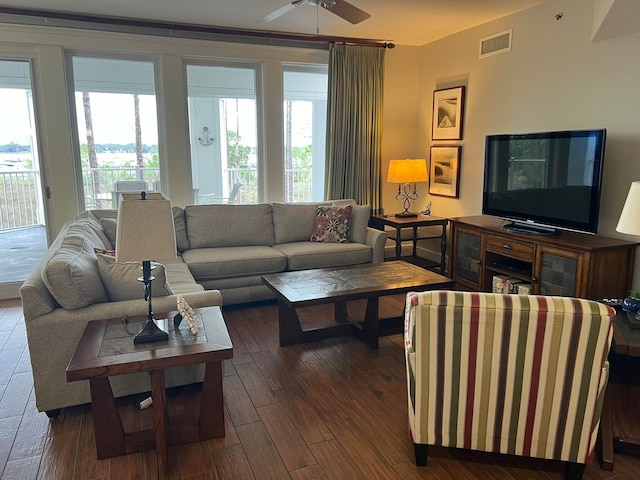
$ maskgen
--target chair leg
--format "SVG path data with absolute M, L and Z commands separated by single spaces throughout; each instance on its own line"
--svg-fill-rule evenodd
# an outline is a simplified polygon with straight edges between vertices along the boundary
M 583 478 L 583 474 L 585 470 L 586 466 L 585 464 L 570 462 L 565 462 L 565 480 L 580 480 Z
M 415 460 L 416 466 L 426 466 L 427 464 L 428 448 L 428 444 L 420 444 L 414 443 Z

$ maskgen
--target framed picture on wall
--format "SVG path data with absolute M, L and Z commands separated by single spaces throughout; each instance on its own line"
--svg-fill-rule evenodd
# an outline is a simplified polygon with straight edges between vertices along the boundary
M 459 194 L 460 162 L 461 158 L 461 146 L 432 146 L 430 156 L 429 194 L 449 197 L 458 198 Z
M 432 137 L 433 140 L 462 140 L 462 135 L 464 96 L 465 86 L 439 90 L 434 91 L 433 104 Z

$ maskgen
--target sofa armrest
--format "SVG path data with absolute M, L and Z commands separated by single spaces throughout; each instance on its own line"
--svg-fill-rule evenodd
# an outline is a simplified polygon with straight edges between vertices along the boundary
M 366 244 L 373 248 L 373 252 L 372 263 L 378 263 L 384 261 L 384 250 L 386 242 L 388 237 L 385 232 L 371 227 L 367 227 L 366 240 Z

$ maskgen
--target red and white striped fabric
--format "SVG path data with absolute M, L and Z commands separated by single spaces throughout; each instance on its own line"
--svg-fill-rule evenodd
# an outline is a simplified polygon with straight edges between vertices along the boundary
M 405 318 L 405 340 L 409 401 L 409 421 L 413 441 L 417 444 L 437 445 L 583 463 L 591 463 L 608 376 L 607 357 L 611 342 L 613 309 L 597 302 L 577 298 L 443 291 L 408 293 Z

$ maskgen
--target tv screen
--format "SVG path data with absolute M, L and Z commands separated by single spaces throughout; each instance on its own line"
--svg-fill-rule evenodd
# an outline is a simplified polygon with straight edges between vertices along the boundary
M 593 130 L 567 131 L 520 134 L 490 135 L 486 136 L 483 202 L 483 214 L 501 217 L 516 222 L 509 228 L 522 233 L 555 233 L 556 228 L 592 233 L 597 233 L 600 195 L 606 133 L 605 129 Z

